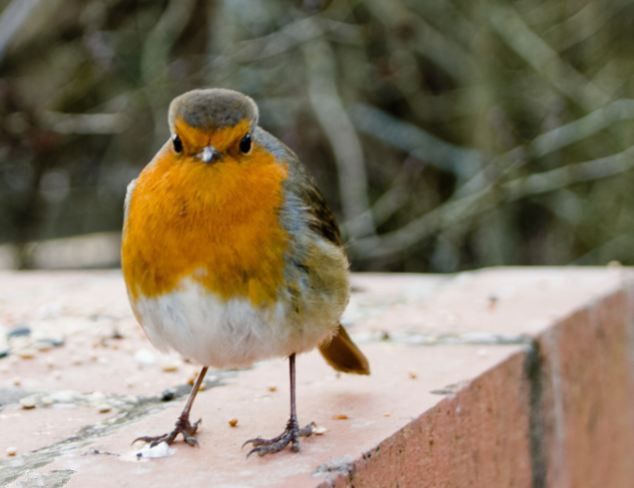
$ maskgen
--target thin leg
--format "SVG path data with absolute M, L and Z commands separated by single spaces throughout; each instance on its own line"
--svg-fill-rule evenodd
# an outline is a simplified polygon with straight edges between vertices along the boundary
M 285 429 L 280 435 L 270 439 L 266 439 L 259 437 L 247 440 L 243 445 L 251 444 L 253 447 L 246 456 L 256 453 L 261 456 L 278 452 L 284 449 L 287 445 L 291 444 L 291 450 L 298 453 L 300 449 L 299 437 L 307 437 L 311 435 L 315 426 L 313 422 L 300 429 L 298 423 L 296 411 L 296 407 L 295 354 L 290 354 L 289 359 L 290 397 L 290 416 Z
M 201 422 L 201 418 L 191 425 L 189 417 L 192 406 L 208 369 L 206 366 L 202 368 L 195 381 L 182 412 L 175 423 L 175 428 L 169 433 L 157 436 L 142 436 L 137 438 L 132 442 L 142 441 L 149 443 L 152 448 L 162 442 L 166 442 L 170 446 L 174 441 L 180 432 L 184 440 L 189 446 L 197 446 L 198 442 L 195 436 L 197 429 Z

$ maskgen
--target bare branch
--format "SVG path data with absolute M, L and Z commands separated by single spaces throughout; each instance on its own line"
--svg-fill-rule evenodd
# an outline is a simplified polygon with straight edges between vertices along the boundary
M 355 104 L 350 111 L 355 125 L 359 130 L 376 138 L 388 145 L 410 153 L 415 157 L 434 167 L 453 173 L 461 179 L 467 178 L 475 173 L 481 165 L 483 158 L 480 152 L 475 149 L 467 149 L 447 142 L 414 125 L 398 119 L 383 111 L 371 106 L 363 104 Z
M 350 248 L 358 258 L 369 259 L 390 256 L 405 250 L 421 240 L 441 230 L 484 212 L 505 201 L 515 201 L 528 196 L 554 191 L 578 183 L 592 181 L 622 174 L 634 168 L 634 145 L 624 151 L 607 157 L 568 165 L 563 168 L 536 174 L 502 183 L 497 181 L 477 192 L 450 200 L 442 205 L 415 219 L 399 229 L 382 235 L 364 238 L 350 242 Z
M 379 21 L 386 24 L 390 29 L 397 30 L 411 26 L 414 49 L 420 54 L 440 66 L 444 71 L 455 79 L 464 80 L 470 78 L 477 71 L 477 67 L 468 51 L 463 48 L 460 44 L 449 38 L 428 23 L 423 17 L 415 15 L 399 1 L 395 0 L 388 2 L 381 0 L 373 0 L 366 3 Z
M 345 109 L 336 85 L 337 73 L 334 54 L 328 43 L 321 38 L 303 46 L 304 59 L 307 67 L 308 89 L 310 103 L 318 121 L 333 150 L 338 170 L 339 185 L 344 217 L 348 221 L 363 214 L 369 207 L 367 177 L 361 143 L 354 127 Z M 366 216 L 348 228 L 351 236 L 372 234 L 376 231 L 370 214 Z
M 572 66 L 559 57 L 558 53 L 553 49 L 541 38 L 529 28 L 514 8 L 496 4 L 495 8 L 491 9 L 489 18 L 492 26 L 502 39 L 544 79 L 550 83 L 554 88 L 572 101 L 587 109 L 593 109 L 608 102 L 610 97 Z
M 411 181 L 411 171 L 407 171 L 403 168 L 407 167 L 407 161 L 401 170 L 393 181 L 391 187 L 386 191 L 373 203 L 371 208 L 367 210 L 351 221 L 345 221 L 342 225 L 348 235 L 350 235 L 348 228 L 357 225 L 357 220 L 367 218 L 369 214 L 377 226 L 385 222 L 395 213 L 405 205 L 411 196 L 406 185 Z M 363 237 L 360 234 L 356 237 Z
M 171 0 L 157 23 L 148 35 L 143 47 L 143 51 L 141 63 L 142 76 L 146 82 L 155 82 L 156 78 L 164 76 L 168 66 L 169 52 L 174 43 L 180 35 L 191 17 L 196 0 Z
M 21 28 L 23 24 L 29 17 L 34 8 L 40 3 L 40 0 L 13 0 L 2 12 L 0 16 L 0 61 L 1 61 L 7 48 L 14 36 Z
M 48 128 L 61 134 L 108 134 L 119 133 L 126 129 L 127 123 L 127 119 L 125 115 L 120 113 L 91 113 L 75 114 L 47 111 L 42 114 L 43 125 Z
M 543 157 L 543 156 L 580 141 L 607 128 L 617 122 L 634 119 L 634 100 L 630 99 L 620 99 L 609 103 L 587 115 L 567 124 L 558 127 L 535 138 L 528 147 L 531 154 L 536 157 Z

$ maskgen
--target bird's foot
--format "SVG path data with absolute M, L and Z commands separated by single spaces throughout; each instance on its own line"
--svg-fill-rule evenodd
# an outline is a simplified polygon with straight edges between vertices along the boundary
M 299 438 L 312 436 L 313 428 L 317 425 L 313 422 L 300 429 L 296 418 L 291 416 L 283 433 L 271 439 L 266 439 L 259 437 L 247 440 L 243 445 L 251 444 L 254 447 L 248 452 L 247 457 L 255 453 L 261 456 L 276 453 L 282 450 L 290 444 L 292 452 L 299 452 L 300 448 Z
M 201 422 L 201 418 L 192 424 L 190 422 L 188 416 L 181 416 L 175 424 L 175 428 L 170 432 L 159 436 L 142 436 L 137 438 L 132 442 L 142 441 L 150 444 L 151 448 L 165 441 L 169 446 L 174 442 L 179 433 L 181 434 L 185 442 L 192 447 L 198 446 L 198 442 L 195 435 Z

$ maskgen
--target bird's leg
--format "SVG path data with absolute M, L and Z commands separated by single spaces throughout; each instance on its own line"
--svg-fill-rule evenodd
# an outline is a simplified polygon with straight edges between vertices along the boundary
M 165 441 L 170 446 L 174 441 L 180 432 L 184 440 L 189 446 L 197 446 L 198 442 L 195 436 L 197 429 L 201 422 L 201 418 L 192 424 L 189 419 L 191 408 L 209 367 L 202 368 L 195 381 L 184 408 L 182 412 L 175 423 L 175 427 L 171 432 L 157 436 L 142 436 L 137 438 L 132 442 L 142 441 L 150 443 L 151 448 Z
M 287 445 L 291 444 L 291 448 L 294 452 L 298 452 L 300 448 L 299 438 L 312 435 L 315 424 L 312 422 L 301 429 L 298 424 L 296 409 L 295 364 L 295 354 L 290 354 L 289 359 L 290 387 L 290 416 L 285 429 L 280 435 L 270 439 L 266 439 L 259 437 L 247 440 L 243 445 L 251 444 L 253 447 L 246 456 L 256 453 L 261 456 L 278 452 L 284 449 Z

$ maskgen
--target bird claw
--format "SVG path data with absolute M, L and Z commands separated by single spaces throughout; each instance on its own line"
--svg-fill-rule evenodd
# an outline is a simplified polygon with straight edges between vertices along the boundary
M 270 439 L 258 437 L 247 440 L 242 446 L 243 449 L 246 445 L 250 444 L 254 447 L 247 453 L 247 458 L 256 453 L 260 456 L 279 452 L 290 444 L 292 452 L 300 452 L 300 446 L 299 438 L 312 436 L 313 428 L 317 425 L 313 422 L 300 429 L 295 419 L 290 419 L 283 433 L 275 437 Z
M 199 426 L 201 423 L 201 418 L 192 424 L 190 423 L 188 418 L 179 418 L 176 423 L 174 429 L 169 433 L 157 436 L 141 436 L 135 439 L 132 443 L 133 444 L 140 441 L 150 444 L 150 447 L 154 447 L 163 442 L 166 442 L 169 446 L 174 442 L 179 433 L 181 434 L 186 444 L 196 448 L 199 445 L 195 435 Z

